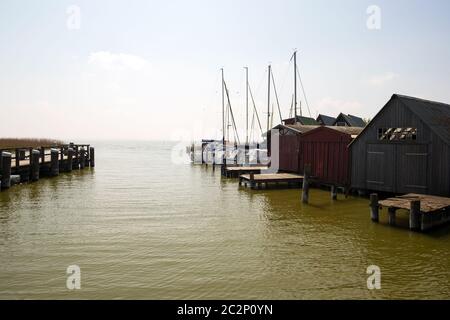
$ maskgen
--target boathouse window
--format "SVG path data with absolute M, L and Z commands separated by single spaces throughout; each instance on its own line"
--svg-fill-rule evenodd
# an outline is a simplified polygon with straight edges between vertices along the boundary
M 417 140 L 417 128 L 407 127 L 405 128 L 379 128 L 378 131 L 378 140 L 389 141 L 415 140 Z

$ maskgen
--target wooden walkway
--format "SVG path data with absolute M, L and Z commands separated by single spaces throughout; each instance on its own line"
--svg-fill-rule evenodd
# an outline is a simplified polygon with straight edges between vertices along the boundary
M 426 231 L 440 225 L 450 222 L 450 198 L 429 195 L 409 193 L 405 195 L 389 198 L 384 200 L 378 201 L 378 194 L 371 194 L 371 217 L 373 221 L 378 222 L 379 220 L 379 208 L 387 208 L 389 221 L 389 225 L 396 226 L 396 211 L 400 209 L 407 210 L 409 211 L 409 227 L 411 230 L 422 231 Z
M 223 174 L 225 177 L 236 178 L 243 174 L 247 174 L 252 173 L 259 174 L 262 170 L 266 170 L 269 168 L 266 166 L 256 165 L 254 166 L 225 166 L 224 168 L 224 172 Z
M 431 213 L 450 207 L 450 198 L 428 195 L 419 194 L 415 194 L 411 193 L 406 195 L 400 196 L 379 201 L 380 206 L 388 208 L 391 207 L 398 209 L 402 209 L 409 210 L 411 205 L 411 201 L 418 200 L 420 201 L 420 211 L 423 213 Z
M 254 189 L 255 188 L 260 188 L 263 184 L 267 188 L 271 184 L 278 184 L 282 183 L 290 187 L 294 184 L 299 184 L 303 182 L 304 176 L 296 174 L 288 173 L 276 173 L 274 174 L 244 174 L 239 176 L 239 185 L 245 184 L 245 186 L 250 185 L 250 188 Z
M 61 172 L 68 172 L 74 169 L 82 169 L 86 167 L 95 167 L 94 148 L 86 144 L 72 144 L 50 146 L 34 147 L 6 148 L 0 149 L 0 189 L 4 189 L 8 188 L 13 184 L 29 181 L 35 181 L 39 180 L 40 176 L 57 176 Z

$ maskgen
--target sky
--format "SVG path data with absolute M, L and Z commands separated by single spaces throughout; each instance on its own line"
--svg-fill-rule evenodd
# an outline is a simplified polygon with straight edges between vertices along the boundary
M 245 67 L 249 67 L 249 82 L 261 120 L 265 128 L 267 113 L 267 66 L 271 63 L 283 119 L 288 117 L 293 93 L 293 67 L 290 59 L 294 50 L 298 50 L 298 66 L 307 99 L 298 90 L 303 114 L 315 117 L 320 113 L 335 116 L 342 112 L 371 119 L 395 92 L 450 104 L 450 37 L 450 1 L 388 0 L 234 1 L 191 1 L 41 0 L 1 0 L 0 8 L 0 137 L 55 138 L 80 142 L 94 140 L 185 140 L 221 137 L 221 68 L 223 68 L 235 119 L 241 135 L 245 135 Z M 277 112 L 273 116 L 273 125 L 279 124 L 279 116 Z M 272 91 L 271 108 L 277 109 Z

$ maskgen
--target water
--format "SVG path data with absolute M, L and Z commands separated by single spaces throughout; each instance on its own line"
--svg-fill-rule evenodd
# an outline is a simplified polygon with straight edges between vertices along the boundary
M 331 201 L 329 192 L 311 189 L 309 206 L 300 204 L 300 190 L 258 190 L 239 189 L 236 180 L 223 180 L 219 171 L 189 164 L 177 165 L 171 163 L 172 143 L 104 143 L 96 143 L 96 168 L 20 186 L 0 193 L 0 298 L 64 299 L 68 298 L 99 299 L 304 299 L 405 298 L 450 298 L 450 229 L 445 228 L 431 234 L 421 234 L 386 226 L 386 212 L 382 212 L 380 225 L 370 222 L 367 199 L 353 198 Z M 81 290 L 66 289 L 66 267 L 75 264 L 81 267 Z M 374 264 L 381 268 L 381 290 L 368 291 L 366 268 Z M 407 224 L 407 215 L 401 213 L 398 218 L 399 224 Z

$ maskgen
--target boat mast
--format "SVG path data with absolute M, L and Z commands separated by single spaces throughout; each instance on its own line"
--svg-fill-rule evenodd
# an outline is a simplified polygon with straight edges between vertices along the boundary
M 222 133 L 223 131 L 222 140 L 222 164 L 226 163 L 225 162 L 225 110 L 224 84 L 224 72 L 223 68 L 221 68 L 222 88 Z
M 294 51 L 294 89 L 294 116 L 295 118 L 294 122 L 296 122 L 297 118 L 297 64 L 296 59 L 297 55 L 297 51 Z M 300 117 L 301 115 L 301 109 L 300 111 Z
M 269 63 L 268 70 L 268 95 L 267 112 L 267 133 L 270 129 L 270 96 L 271 78 L 271 66 Z
M 249 94 L 248 93 L 249 86 L 248 79 L 248 67 L 244 67 L 244 68 L 246 71 L 246 136 L 245 145 L 247 146 L 249 143 L 249 129 L 248 112 L 248 105 L 249 101 L 248 98 Z

